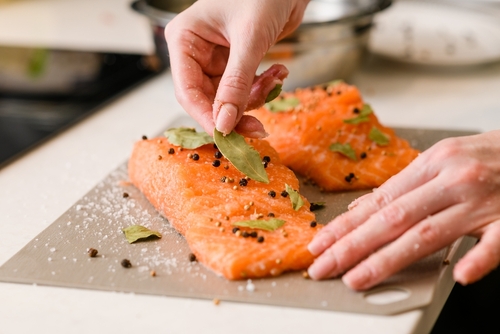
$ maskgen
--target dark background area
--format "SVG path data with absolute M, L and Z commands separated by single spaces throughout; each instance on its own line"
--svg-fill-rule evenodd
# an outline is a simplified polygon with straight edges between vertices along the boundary
M 475 283 L 465 286 L 456 283 L 440 315 L 435 324 L 431 334 L 460 334 L 479 333 L 483 334 L 496 333 L 500 333 L 500 268 L 498 268 L 481 280 Z

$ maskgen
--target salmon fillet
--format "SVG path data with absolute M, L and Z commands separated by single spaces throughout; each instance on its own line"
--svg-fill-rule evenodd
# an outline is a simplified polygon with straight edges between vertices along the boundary
M 306 269 L 314 260 L 306 247 L 320 227 L 310 223 L 315 220 L 315 216 L 309 209 L 310 203 L 303 197 L 304 205 L 297 211 L 293 210 L 290 198 L 281 196 L 286 184 L 298 191 L 299 183 L 293 172 L 282 164 L 278 155 L 268 142 L 260 140 L 247 140 L 262 156 L 271 158 L 266 169 L 270 182 L 266 184 L 251 180 L 241 181 L 245 176 L 233 167 L 229 161 L 224 158 L 216 159 L 215 154 L 219 151 L 211 143 L 195 149 L 182 149 L 169 143 L 165 137 L 136 142 L 128 165 L 129 177 L 133 184 L 140 189 L 153 206 L 166 217 L 173 227 L 183 235 L 199 262 L 228 279 L 252 278 L 278 275 L 285 271 Z M 252 219 L 267 220 L 273 217 L 286 221 L 284 225 L 273 231 L 240 227 L 238 231 L 233 232 L 235 222 Z M 243 236 L 257 231 L 257 237 Z M 218 160 L 222 163 L 217 167 L 213 160 Z M 274 197 L 270 195 L 271 190 L 275 193 Z M 198 160 L 192 159 L 196 153 Z
M 364 103 L 357 88 L 341 82 L 327 86 L 298 89 L 292 93 L 283 93 L 278 99 L 296 98 L 301 102 L 296 106 L 285 111 L 271 112 L 268 104 L 248 113 L 261 121 L 269 135 L 266 139 L 277 151 L 283 163 L 297 173 L 317 184 L 322 190 L 333 191 L 368 189 L 379 186 L 389 178 L 403 169 L 420 153 L 411 147 L 407 141 L 396 136 L 393 130 L 382 125 L 373 113 L 366 116 L 366 121 L 353 124 L 344 122 L 360 116 Z M 335 143 L 349 144 L 354 151 L 355 160 L 339 152 L 330 150 L 330 146 Z M 368 136 L 374 127 L 388 139 L 387 145 L 377 144 Z

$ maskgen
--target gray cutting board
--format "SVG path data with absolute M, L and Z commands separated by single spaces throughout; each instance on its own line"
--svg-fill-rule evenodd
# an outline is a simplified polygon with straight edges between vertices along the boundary
M 440 251 L 414 264 L 368 292 L 355 292 L 346 288 L 339 279 L 318 282 L 303 278 L 301 273 L 290 273 L 277 277 L 247 281 L 229 281 L 216 275 L 197 262 L 190 262 L 188 258 L 190 251 L 185 241 L 149 203 L 138 190 L 127 182 L 127 170 L 125 162 L 76 203 L 72 207 L 3 265 L 0 269 L 0 281 L 103 290 L 182 297 L 210 299 L 281 306 L 376 314 L 393 314 L 424 306 L 430 303 L 441 276 L 447 265 L 442 263 L 445 258 L 453 264 L 475 241 L 470 238 L 460 240 L 452 247 Z M 367 192 L 323 193 L 313 186 L 301 184 L 301 192 L 312 202 L 327 202 L 326 208 L 317 212 L 317 222 L 325 223 L 344 211 L 352 200 Z M 398 134 L 409 140 L 413 147 L 423 150 L 445 137 L 467 135 L 472 132 L 432 130 L 398 129 Z M 142 225 L 162 233 L 162 239 L 130 244 L 125 240 L 121 229 L 134 224 Z M 86 254 L 89 247 L 96 248 L 100 254 L 92 259 Z M 181 119 L 171 126 L 192 125 L 192 121 Z M 131 261 L 133 267 L 126 269 L 119 264 L 125 258 Z M 124 192 L 130 195 L 126 198 L 122 197 Z M 156 276 L 149 274 L 154 269 Z

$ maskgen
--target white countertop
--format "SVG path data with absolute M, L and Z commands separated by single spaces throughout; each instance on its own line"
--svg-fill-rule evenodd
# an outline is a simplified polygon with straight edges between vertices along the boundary
M 1 333 L 62 332 L 85 333 L 166 331 L 170 333 L 207 333 L 250 332 L 273 333 L 279 332 L 300 333 L 313 330 L 317 333 L 413 333 L 419 324 L 434 320 L 446 296 L 440 298 L 430 307 L 388 317 L 222 302 L 218 307 L 209 301 L 84 290 L 0 283 L 0 305 Z M 145 135 L 154 136 L 183 112 L 175 99 L 170 75 L 168 71 L 108 105 L 90 117 L 0 170 L 0 227 L 2 234 L 0 245 L 0 265 L 5 262 L 115 168 L 127 159 L 134 141 Z M 365 96 L 366 101 L 372 104 L 383 123 L 395 126 L 488 130 L 500 128 L 500 98 L 495 94 L 500 86 L 500 63 L 463 71 L 442 73 L 432 70 L 425 70 L 375 59 L 368 62 L 353 78 Z M 445 286 L 450 288 L 453 282 L 449 279 Z

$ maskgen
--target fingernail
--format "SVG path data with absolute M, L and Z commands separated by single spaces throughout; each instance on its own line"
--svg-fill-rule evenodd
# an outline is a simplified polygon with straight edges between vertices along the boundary
M 308 269 L 308 273 L 311 278 L 315 280 L 318 280 L 323 278 L 332 277 L 337 270 L 337 264 L 335 259 L 331 258 L 331 253 L 326 253 L 319 257 L 318 257 Z
M 467 273 L 472 271 L 473 269 L 474 271 L 473 265 L 466 263 L 461 264 L 459 263 L 455 268 L 453 275 L 455 280 L 463 286 L 468 285 L 470 280 L 471 279 L 467 278 Z
M 256 130 L 258 131 L 254 131 L 246 133 L 245 132 L 246 137 L 252 138 L 261 139 L 268 137 L 269 135 L 266 131 L 262 130 L 263 131 Z
M 345 284 L 352 289 L 362 289 L 371 281 L 372 277 L 371 271 L 366 266 L 362 265 L 353 269 L 344 275 L 342 279 Z
M 322 253 L 325 249 L 332 245 L 335 241 L 335 238 L 331 235 L 327 235 L 324 233 L 320 232 L 308 245 L 307 247 L 309 251 L 313 256 L 317 256 Z
M 230 103 L 221 104 L 221 108 L 216 121 L 216 129 L 224 134 L 229 134 L 233 129 L 235 125 L 238 113 L 238 108 L 234 105 Z
M 353 209 L 358 205 L 359 201 L 357 199 L 355 200 L 349 204 L 347 208 L 348 208 L 349 211 Z

